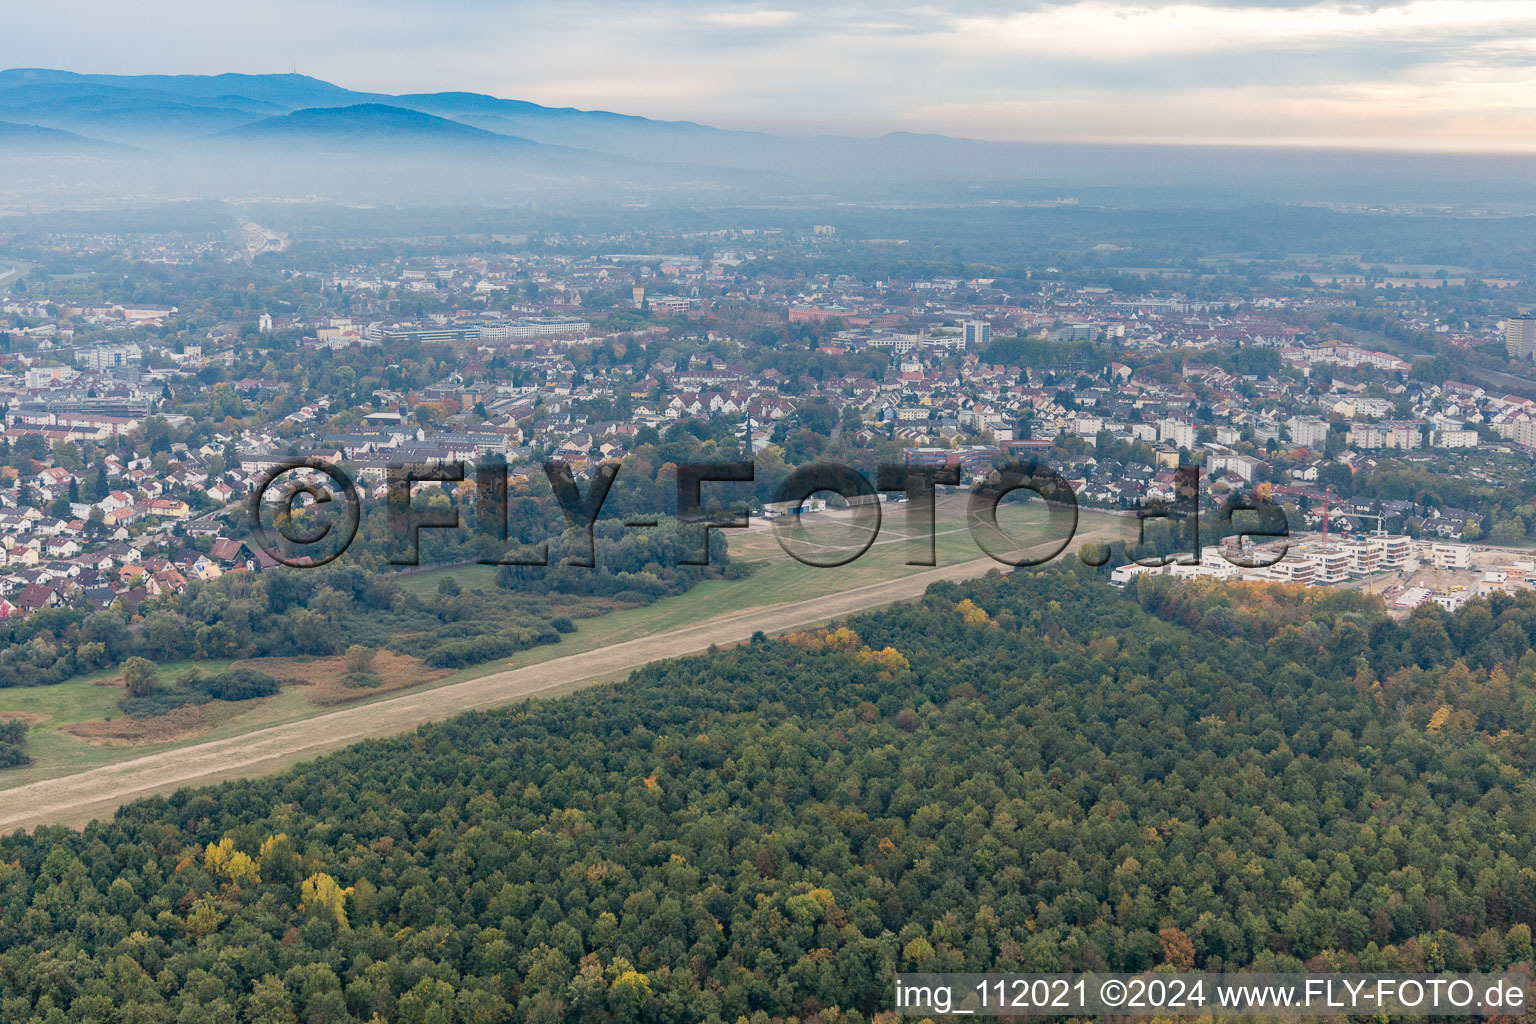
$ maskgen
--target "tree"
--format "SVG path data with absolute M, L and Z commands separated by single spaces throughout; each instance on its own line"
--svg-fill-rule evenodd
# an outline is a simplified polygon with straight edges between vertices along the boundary
M 1498 545 L 1511 546 L 1519 544 L 1525 539 L 1526 533 L 1524 522 L 1517 518 L 1498 520 L 1489 532 L 1488 537 L 1491 542 Z M 1464 527 L 1463 539 L 1473 539 L 1467 537 Z
M 245 414 L 243 401 L 228 382 L 221 382 L 215 386 L 210 397 L 209 408 L 209 416 L 216 421 L 228 418 L 239 418 Z
M 144 697 L 154 692 L 156 685 L 157 667 L 154 662 L 142 657 L 136 656 L 129 658 L 124 664 L 121 674 L 129 697 Z
M 78 446 L 74 442 L 68 441 L 61 441 L 54 445 L 53 454 L 53 460 L 56 465 L 72 472 L 80 470 L 83 466 Z
M 331 875 L 318 871 L 303 882 L 301 888 L 301 911 L 328 917 L 342 930 L 348 929 L 348 921 L 345 909 L 345 898 L 352 890 L 342 888 Z
M 372 672 L 375 664 L 376 654 L 374 649 L 362 645 L 354 644 L 347 649 L 345 659 L 348 672 L 360 675 Z
M 246 999 L 245 1018 L 255 1024 L 294 1024 L 297 1020 L 288 991 L 281 978 L 274 975 L 268 975 L 254 983 L 250 996 Z
M 13 447 L 13 455 L 22 462 L 23 467 L 33 461 L 43 461 L 49 458 L 50 450 L 45 437 L 39 433 L 26 433 L 17 439 Z

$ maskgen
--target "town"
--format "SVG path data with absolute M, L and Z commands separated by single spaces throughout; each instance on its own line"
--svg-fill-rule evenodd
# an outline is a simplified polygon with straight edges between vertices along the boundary
M 850 238 L 833 224 L 582 237 L 551 232 L 486 238 L 480 250 L 439 240 L 399 246 L 419 255 L 303 245 L 252 223 L 230 241 L 130 234 L 10 237 L 17 256 L 3 306 L 4 484 L 0 494 L 0 616 L 23 615 L 62 605 L 128 608 L 196 581 L 280 564 L 245 528 L 242 505 L 263 473 L 302 457 L 348 468 L 372 495 L 385 495 L 389 466 L 505 458 L 515 486 L 537 487 L 546 461 L 586 478 L 597 465 L 683 445 L 751 459 L 761 467 L 754 506 L 771 505 L 771 485 L 794 465 L 837 458 L 957 471 L 961 486 L 1028 459 L 1051 466 L 1088 507 L 1128 511 L 1175 500 L 1179 466 L 1199 465 L 1201 508 L 1247 493 L 1283 507 L 1292 531 L 1330 531 L 1336 540 L 1297 547 L 1252 577 L 1331 586 L 1420 565 L 1469 571 L 1478 544 L 1518 549 L 1536 540 L 1530 456 L 1536 449 L 1536 386 L 1528 372 L 1536 341 L 1527 282 L 1447 267 L 1369 266 L 1341 257 L 1204 268 L 1124 267 L 1117 246 L 1088 246 L 1074 265 L 1026 267 L 1007 275 L 857 273 L 837 267 L 913 264 L 905 239 Z M 1500 586 L 1530 585 L 1523 559 L 1502 556 Z M 1432 594 L 1444 603 L 1494 584 L 1480 581 Z

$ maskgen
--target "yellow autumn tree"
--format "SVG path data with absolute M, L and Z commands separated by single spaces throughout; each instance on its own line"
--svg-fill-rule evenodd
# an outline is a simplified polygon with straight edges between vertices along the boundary
M 223 875 L 230 856 L 234 848 L 232 839 L 226 837 L 216 844 L 210 842 L 206 848 L 203 859 L 204 868 L 213 874 Z
M 345 907 L 345 899 L 354 890 L 341 888 L 334 878 L 323 872 L 316 872 L 301 884 L 301 910 L 307 913 L 311 912 L 328 914 L 342 931 L 349 928 Z
M 617 1000 L 632 1003 L 638 1006 L 644 1003 L 651 991 L 650 981 L 647 975 L 629 968 L 619 973 L 610 986 L 610 991 Z
M 894 648 L 888 646 L 878 651 L 867 648 L 860 651 L 856 657 L 859 662 L 865 664 L 873 664 L 882 670 L 889 672 L 895 672 L 909 668 L 909 663 L 903 654 Z
M 785 634 L 783 638 L 785 642 L 813 651 L 832 650 L 853 650 L 861 646 L 862 640 L 856 632 L 844 625 L 834 630 L 820 629 L 809 631 L 798 631 Z
M 258 869 L 254 861 L 245 852 L 237 851 L 230 858 L 228 870 L 228 875 L 231 881 L 240 885 L 259 885 L 260 877 Z
M 227 836 L 216 844 L 210 843 L 206 848 L 203 860 L 205 869 L 211 873 L 237 885 L 257 885 L 261 882 L 257 865 L 249 855 L 234 848 L 233 840 Z
M 972 626 L 980 626 L 988 624 L 990 620 L 988 613 L 977 605 L 970 599 L 966 597 L 956 605 L 956 609 L 962 616 L 966 624 Z

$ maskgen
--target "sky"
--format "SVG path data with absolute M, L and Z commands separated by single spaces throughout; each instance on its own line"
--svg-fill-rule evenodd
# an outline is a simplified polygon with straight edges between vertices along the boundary
M 12 4 L 0 45 L 0 65 L 125 74 L 298 71 L 357 89 L 387 92 L 467 90 L 538 102 L 797 134 L 828 132 L 866 135 L 901 130 L 990 139 L 1342 145 L 1427 150 L 1536 151 L 1536 0 L 1365 0 L 1355 3 L 1299 3 L 1288 0 L 1146 0 L 1140 3 L 1070 0 L 1009 3 L 957 0 L 944 4 L 765 0 L 761 3 L 587 0 L 240 0 L 60 0 L 50 4 Z

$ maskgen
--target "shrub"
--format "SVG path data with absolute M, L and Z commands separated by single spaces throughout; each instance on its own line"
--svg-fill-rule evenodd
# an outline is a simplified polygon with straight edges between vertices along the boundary
M 25 738 L 29 727 L 23 722 L 15 720 L 0 720 L 0 768 L 23 766 L 31 763 L 31 759 L 24 751 Z
M 358 644 L 353 644 L 346 650 L 345 659 L 348 674 L 370 674 L 374 667 L 376 653 L 374 649 Z
M 280 681 L 269 674 L 247 668 L 233 668 L 199 680 L 193 687 L 212 699 L 228 701 L 240 701 L 275 695 L 280 691 Z
M 239 701 L 274 695 L 280 691 L 280 681 L 268 674 L 247 668 L 235 668 L 206 676 L 191 670 L 180 675 L 174 686 L 155 689 L 141 696 L 127 695 L 118 703 L 124 712 L 135 717 L 162 715 L 184 706 L 204 704 L 214 700 Z
M 510 637 L 494 635 L 477 639 L 464 639 L 450 640 L 439 644 L 428 651 L 423 659 L 428 666 L 443 668 L 457 668 L 481 663 L 498 658 L 509 656 L 529 645 L 520 645 Z
M 184 706 L 208 703 L 213 698 L 198 690 L 177 687 L 160 689 L 141 697 L 126 696 L 119 701 L 119 705 L 124 712 L 133 717 L 147 717 L 167 714 L 176 709 Z

